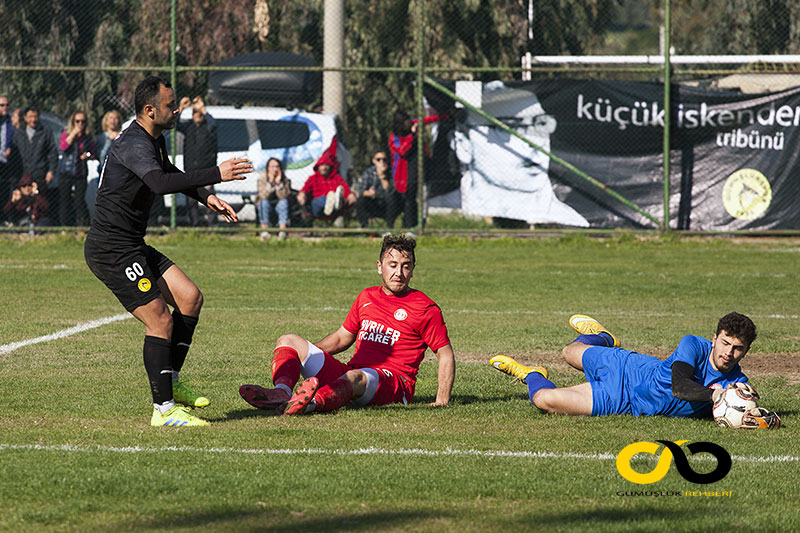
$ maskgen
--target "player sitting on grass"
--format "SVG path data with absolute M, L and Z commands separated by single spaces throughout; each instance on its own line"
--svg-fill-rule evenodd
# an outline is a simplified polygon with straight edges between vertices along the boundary
M 711 417 L 713 403 L 730 383 L 748 381 L 739 364 L 757 335 L 755 324 L 747 316 L 733 312 L 721 318 L 711 341 L 694 335 L 685 335 L 671 356 L 663 361 L 651 356 L 620 348 L 619 340 L 593 318 L 583 315 L 572 315 L 569 323 L 580 335 L 562 350 L 563 357 L 573 367 L 584 372 L 587 382 L 569 387 L 558 388 L 550 381 L 545 368 L 524 366 L 504 355 L 496 355 L 489 360 L 494 368 L 518 378 L 528 385 L 530 402 L 547 413 L 600 416 L 614 414 L 631 414 L 635 416 L 665 415 L 671 417 Z
M 440 308 L 422 292 L 408 287 L 415 265 L 415 241 L 404 236 L 388 235 L 384 239 L 376 266 L 383 285 L 365 289 L 359 294 L 340 328 L 314 344 L 297 335 L 283 335 L 278 339 L 271 366 L 274 388 L 266 388 L 256 385 L 241 385 L 239 392 L 243 399 L 258 409 L 273 410 L 288 415 L 335 410 L 351 402 L 359 406 L 409 402 L 413 399 L 417 371 L 428 346 L 438 358 L 438 388 L 434 406 L 448 405 L 455 374 L 454 355 Z M 355 353 L 347 365 L 332 357 L 348 348 L 355 342 Z M 293 389 L 302 374 L 305 379 L 292 395 Z

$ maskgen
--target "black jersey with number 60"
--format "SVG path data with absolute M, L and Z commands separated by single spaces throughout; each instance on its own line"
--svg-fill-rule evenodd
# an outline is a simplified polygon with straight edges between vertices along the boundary
M 165 194 L 181 192 L 203 204 L 210 193 L 201 187 L 221 182 L 220 175 L 217 167 L 186 173 L 182 172 L 169 161 L 163 134 L 154 139 L 144 128 L 134 121 L 113 141 L 101 173 L 96 206 L 96 213 L 88 236 L 98 241 L 123 245 L 138 245 L 143 243 L 152 204 L 156 194 Z

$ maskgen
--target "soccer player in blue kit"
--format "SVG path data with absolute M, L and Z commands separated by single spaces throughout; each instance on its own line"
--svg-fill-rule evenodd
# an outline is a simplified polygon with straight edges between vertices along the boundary
M 498 370 L 518 378 L 528 385 L 530 402 L 547 413 L 600 416 L 614 414 L 700 418 L 711 416 L 713 403 L 729 384 L 749 380 L 738 365 L 757 336 L 756 326 L 748 316 L 733 312 L 721 317 L 711 341 L 695 335 L 684 335 L 675 351 L 665 360 L 621 348 L 619 340 L 598 322 L 587 315 L 572 315 L 569 323 L 580 335 L 562 350 L 562 355 L 571 366 L 585 373 L 587 382 L 569 387 L 558 388 L 549 380 L 545 368 L 524 366 L 504 354 L 490 358 L 490 364 Z

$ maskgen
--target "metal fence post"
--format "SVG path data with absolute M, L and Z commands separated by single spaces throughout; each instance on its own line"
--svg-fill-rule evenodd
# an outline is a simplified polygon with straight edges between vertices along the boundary
M 176 50 L 176 4 L 177 0 L 171 0 L 170 37 L 170 81 L 174 90 L 177 92 Z M 170 229 L 176 229 L 176 210 L 177 196 L 173 193 L 171 196 L 170 221 Z M 177 124 L 170 136 L 170 150 L 174 162 L 177 155 Z
M 671 109 L 670 97 L 671 87 L 670 46 L 670 0 L 664 0 L 664 69 L 663 73 L 664 79 L 664 114 L 663 155 L 664 177 L 664 201 L 663 226 L 662 230 L 665 232 L 670 232 L 670 211 L 669 207 L 670 185 L 670 163 Z
M 423 193 L 424 189 L 424 159 L 425 155 L 424 148 L 424 135 L 425 131 L 424 122 L 424 103 L 423 88 L 425 80 L 424 55 L 424 2 L 421 0 L 417 0 L 417 21 L 417 115 L 418 119 L 417 128 L 417 189 L 416 193 L 417 199 L 417 213 L 418 231 L 423 232 L 424 215 Z

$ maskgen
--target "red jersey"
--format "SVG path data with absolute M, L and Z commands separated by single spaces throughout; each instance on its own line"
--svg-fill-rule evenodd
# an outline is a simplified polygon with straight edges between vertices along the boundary
M 401 296 L 388 295 L 378 286 L 362 290 L 353 304 L 343 324 L 345 329 L 356 335 L 355 354 L 347 364 L 355 368 L 378 367 L 401 373 L 410 379 L 412 389 L 416 381 L 416 375 L 427 348 L 436 351 L 450 343 L 440 307 L 421 291 L 413 289 Z

